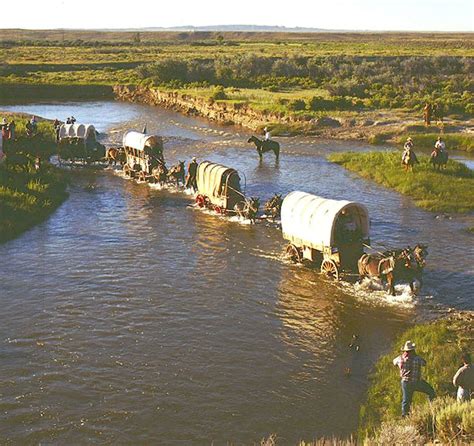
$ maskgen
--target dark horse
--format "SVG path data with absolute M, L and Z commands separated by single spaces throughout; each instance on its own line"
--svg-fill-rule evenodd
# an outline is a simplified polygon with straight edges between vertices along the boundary
M 409 284 L 412 293 L 415 293 L 415 289 L 414 282 L 417 277 L 418 266 L 411 248 L 400 250 L 388 251 L 382 254 L 364 254 L 358 261 L 358 266 L 360 281 L 365 277 L 379 277 L 382 281 L 386 280 L 389 286 L 389 292 L 393 297 L 395 294 L 395 282 L 401 279 L 406 280 Z
M 178 164 L 175 165 L 170 168 L 167 175 L 168 175 L 168 179 L 169 179 L 176 182 L 176 186 L 179 186 L 179 182 L 181 182 L 183 186 L 185 183 L 185 164 L 183 161 L 179 161 Z
M 281 208 L 283 200 L 281 194 L 275 194 L 273 197 L 264 204 L 264 208 L 265 214 L 269 217 L 274 221 L 275 219 L 280 217 L 281 213 Z
M 442 168 L 446 168 L 446 167 L 448 160 L 448 154 L 446 150 L 444 150 L 434 149 L 431 154 L 430 159 L 430 163 L 432 163 L 434 168 L 438 170 Z
M 279 159 L 280 148 L 280 144 L 278 142 L 271 140 L 261 140 L 255 136 L 251 136 L 247 142 L 250 143 L 254 143 L 261 160 L 263 153 L 273 151 L 275 155 L 277 160 Z

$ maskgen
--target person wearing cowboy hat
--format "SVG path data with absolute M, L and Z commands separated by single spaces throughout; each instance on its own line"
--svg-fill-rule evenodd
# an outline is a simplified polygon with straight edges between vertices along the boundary
M 404 417 L 408 415 L 414 391 L 421 392 L 427 394 L 431 402 L 434 399 L 436 395 L 432 386 L 424 380 L 422 378 L 421 368 L 426 365 L 426 361 L 415 353 L 415 345 L 412 341 L 407 341 L 402 349 L 403 353 L 393 360 L 393 364 L 400 369 L 402 396 L 402 416 Z

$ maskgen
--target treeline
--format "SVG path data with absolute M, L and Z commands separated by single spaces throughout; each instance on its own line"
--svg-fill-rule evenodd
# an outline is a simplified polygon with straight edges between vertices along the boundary
M 445 113 L 474 113 L 472 93 L 474 89 L 474 81 L 470 73 L 474 72 L 474 58 L 467 57 L 434 56 L 386 57 L 336 56 L 314 57 L 269 57 L 253 54 L 223 56 L 212 59 L 190 59 L 168 58 L 139 66 L 136 70 L 139 77 L 156 85 L 166 85 L 178 88 L 188 85 L 204 86 L 215 85 L 240 88 L 260 88 L 275 91 L 291 88 L 325 88 L 332 97 L 353 98 L 346 103 L 376 108 L 421 107 L 426 100 L 439 102 Z

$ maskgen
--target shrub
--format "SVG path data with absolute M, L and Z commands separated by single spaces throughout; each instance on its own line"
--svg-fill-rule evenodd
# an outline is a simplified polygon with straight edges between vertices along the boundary
M 307 109 L 306 108 L 306 103 L 304 100 L 300 99 L 294 99 L 289 102 L 288 105 L 289 110 L 295 111 L 299 111 Z
M 223 86 L 219 86 L 215 88 L 213 93 L 211 97 L 214 100 L 223 100 L 228 99 L 228 97 Z

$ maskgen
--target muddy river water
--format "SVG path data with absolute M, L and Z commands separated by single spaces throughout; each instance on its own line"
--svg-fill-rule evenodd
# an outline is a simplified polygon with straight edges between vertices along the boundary
M 371 218 L 371 238 L 375 245 L 402 246 L 424 241 L 430 248 L 422 295 L 412 299 L 406 286 L 397 286 L 397 296 L 391 299 L 382 291 L 369 291 L 350 284 L 331 283 L 309 268 L 291 265 L 282 259 L 285 243 L 278 228 L 264 224 L 248 225 L 192 209 L 192 198 L 182 193 L 158 190 L 126 180 L 110 170 L 73 170 L 69 198 L 49 219 L 14 240 L 0 246 L 1 272 L 0 287 L 0 436 L 2 443 L 33 444 L 252 444 L 274 432 L 284 445 L 325 435 L 347 435 L 356 429 L 359 409 L 367 389 L 368 373 L 378 355 L 387 351 L 394 336 L 417 319 L 451 307 L 473 309 L 474 252 L 465 217 L 440 217 L 415 207 L 409 199 L 360 178 L 325 160 L 330 151 L 369 149 L 364 143 L 315 140 L 307 137 L 281 138 L 282 156 L 278 164 L 270 154 L 260 164 L 256 152 L 246 143 L 249 133 L 241 128 L 223 127 L 161 109 L 128 103 L 100 102 L 17 106 L 9 108 L 61 120 L 72 114 L 81 122 L 94 123 L 105 139 L 118 141 L 126 128 L 147 129 L 165 136 L 165 157 L 171 162 L 198 157 L 234 166 L 246 176 L 246 193 L 267 199 L 275 192 L 285 193 L 297 189 L 337 199 L 357 200 L 367 205 Z M 360 349 L 357 353 L 348 347 L 353 334 L 359 334 Z M 353 371 L 350 377 L 344 376 L 347 366 Z

